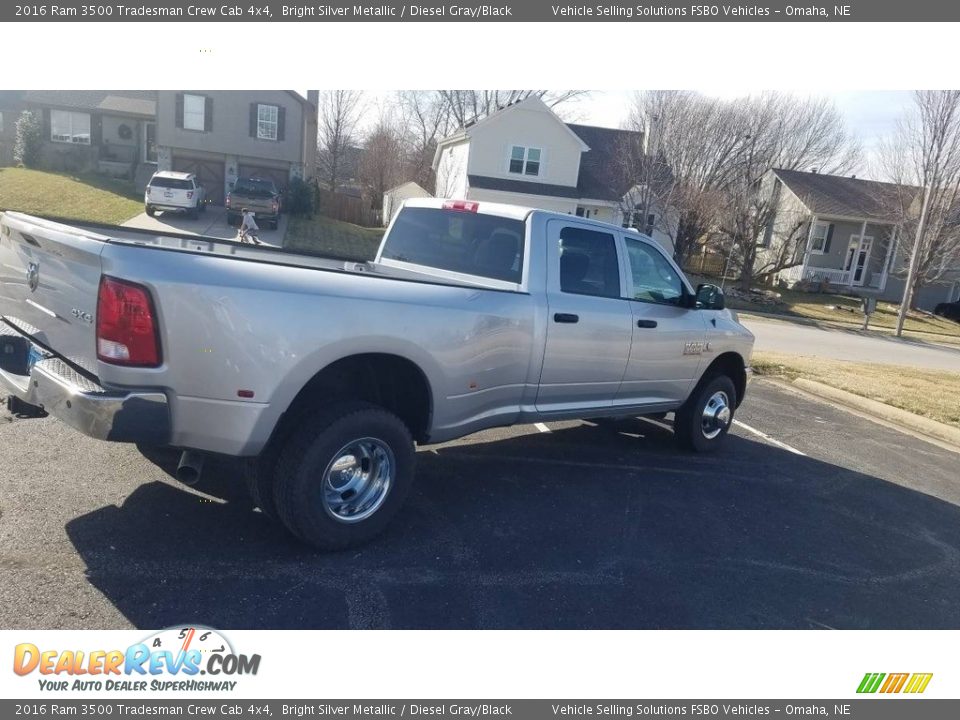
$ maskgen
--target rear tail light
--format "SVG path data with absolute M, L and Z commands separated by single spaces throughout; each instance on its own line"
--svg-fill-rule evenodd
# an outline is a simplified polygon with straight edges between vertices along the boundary
M 225 202 L 225 206 L 228 210 L 231 206 L 231 202 L 232 200 L 230 192 L 226 195 Z
M 97 355 L 99 360 L 116 365 L 144 367 L 158 367 L 161 363 L 160 343 L 158 338 L 156 318 L 151 297 L 148 290 L 140 285 L 103 276 L 99 285 L 96 328 L 97 332 Z
M 272 204 L 272 212 L 277 212 L 279 205 L 277 201 L 273 201 Z
M 447 201 L 443 203 L 443 209 L 470 212 L 476 213 L 478 211 L 479 203 L 475 202 L 460 200 L 456 200 L 452 201 Z
M 192 199 L 194 193 L 191 189 L 191 191 L 187 191 L 186 195 L 187 199 Z
M 148 185 L 146 188 L 146 194 L 149 195 L 150 195 L 152 188 Z

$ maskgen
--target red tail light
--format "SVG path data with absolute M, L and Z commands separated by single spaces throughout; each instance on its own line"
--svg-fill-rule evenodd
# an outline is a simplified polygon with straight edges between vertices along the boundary
M 192 191 L 188 191 L 186 195 L 187 199 L 192 199 L 194 192 Z
M 228 210 L 231 206 L 231 202 L 232 198 L 230 193 L 229 192 L 226 196 L 225 201 L 225 206 Z
M 275 200 L 272 204 L 272 212 L 277 212 L 279 206 L 277 202 Z
M 104 362 L 117 365 L 145 367 L 157 367 L 162 363 L 157 330 L 156 317 L 149 291 L 140 285 L 103 276 L 99 285 L 97 315 L 97 358 Z
M 476 213 L 478 211 L 479 203 L 478 202 L 474 202 L 462 200 L 444 201 L 442 208 L 446 209 Z

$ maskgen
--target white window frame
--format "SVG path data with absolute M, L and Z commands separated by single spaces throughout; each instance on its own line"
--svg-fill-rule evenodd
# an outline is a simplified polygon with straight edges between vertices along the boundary
M 544 152 L 542 148 L 512 144 L 509 149 L 507 160 L 507 173 L 512 176 L 531 177 L 541 177 L 544 163 Z M 522 166 L 520 172 L 515 172 L 510 168 L 513 160 L 513 151 L 518 148 L 523 150 Z M 537 162 L 537 172 L 534 174 L 527 172 L 529 162 Z M 537 160 L 531 160 L 530 155 L 531 151 L 535 151 L 539 154 Z
M 829 233 L 829 229 L 830 223 L 817 221 L 814 225 L 814 227 L 811 233 L 811 241 L 810 246 L 811 250 L 811 254 L 823 255 L 827 253 L 824 250 Z M 823 235 L 818 237 L 816 233 L 817 229 L 821 227 L 823 228 Z M 818 249 L 816 244 L 819 239 L 822 242 Z
M 268 104 L 257 104 L 257 138 L 262 140 L 277 141 L 279 136 L 279 106 Z M 265 119 L 263 114 L 265 110 L 273 112 L 273 119 Z M 264 129 L 272 127 L 272 136 L 268 134 L 264 134 Z
M 206 125 L 206 119 L 205 115 L 206 107 L 206 97 L 202 95 L 184 93 L 183 98 L 183 129 L 204 132 Z M 199 111 L 190 105 L 199 103 Z
M 50 113 L 50 141 L 57 143 L 91 145 L 91 115 L 86 113 L 52 109 Z M 82 132 L 83 119 L 85 119 L 85 132 Z M 56 129 L 67 130 L 57 134 Z M 57 129 L 57 125 L 62 126 Z

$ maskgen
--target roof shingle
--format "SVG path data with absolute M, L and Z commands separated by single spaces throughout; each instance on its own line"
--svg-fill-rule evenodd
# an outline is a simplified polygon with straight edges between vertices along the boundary
M 881 222 L 896 222 L 900 215 L 901 208 L 910 205 L 921 192 L 921 188 L 849 177 L 774 168 L 774 173 L 807 207 L 812 213 L 821 216 L 839 216 Z

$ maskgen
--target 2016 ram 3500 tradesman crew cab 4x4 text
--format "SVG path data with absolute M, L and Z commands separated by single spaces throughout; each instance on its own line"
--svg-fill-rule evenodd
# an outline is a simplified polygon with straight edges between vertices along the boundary
M 696 292 L 658 244 L 635 232 L 573 216 L 498 204 L 426 199 L 407 201 L 390 226 L 372 263 L 347 263 L 219 240 L 116 229 L 72 227 L 9 211 L 0 219 L 0 382 L 20 410 L 38 406 L 92 437 L 181 448 L 186 468 L 203 452 L 249 457 L 249 487 L 259 507 L 309 544 L 323 548 L 343 547 L 369 539 L 396 513 L 412 484 L 415 443 L 438 443 L 496 426 L 575 418 L 610 418 L 675 412 L 674 430 L 681 445 L 703 452 L 721 443 L 746 389 L 753 338 L 725 308 L 718 288 L 704 284 Z

